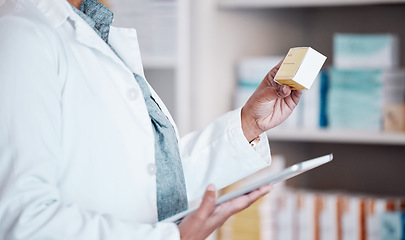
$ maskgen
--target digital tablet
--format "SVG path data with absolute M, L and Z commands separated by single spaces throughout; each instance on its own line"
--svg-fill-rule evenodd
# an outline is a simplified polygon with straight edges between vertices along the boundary
M 324 156 L 301 162 L 293 165 L 275 174 L 270 175 L 268 174 L 264 174 L 261 172 L 255 173 L 247 177 L 250 179 L 256 179 L 250 183 L 239 189 L 233 190 L 219 197 L 216 202 L 217 205 L 242 195 L 246 194 L 267 184 L 273 184 L 284 181 L 295 176 L 329 162 L 333 159 L 333 154 L 329 154 Z M 195 211 L 199 206 L 194 206 L 186 210 L 166 219 L 162 220 L 162 222 L 178 222 L 187 215 Z

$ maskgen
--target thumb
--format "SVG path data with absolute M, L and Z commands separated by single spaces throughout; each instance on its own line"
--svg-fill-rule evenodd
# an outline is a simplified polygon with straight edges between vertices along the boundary
M 284 98 L 290 95 L 291 94 L 291 90 L 290 86 L 286 85 L 284 85 L 278 84 L 276 88 L 273 88 L 274 93 L 276 98 Z
M 261 89 L 257 92 L 259 92 L 258 96 L 264 97 L 267 101 L 270 101 L 275 100 L 279 98 L 284 98 L 290 95 L 292 90 L 290 86 L 281 84 L 277 82 L 274 80 L 274 76 L 273 75 L 272 77 L 271 72 L 267 75 L 267 78 L 260 85 L 258 89 Z
M 205 219 L 209 217 L 214 210 L 215 208 L 215 204 L 217 197 L 216 191 L 216 187 L 212 184 L 208 185 L 206 190 L 199 208 L 198 209 L 196 213 L 198 216 Z

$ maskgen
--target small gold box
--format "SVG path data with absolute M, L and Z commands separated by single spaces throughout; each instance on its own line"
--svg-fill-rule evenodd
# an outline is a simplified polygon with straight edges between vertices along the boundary
M 309 47 L 299 47 L 295 48 L 291 48 L 289 51 L 276 75 L 274 80 L 278 83 L 288 85 L 294 90 L 310 89 L 311 86 L 326 60 L 326 57 L 315 50 Z

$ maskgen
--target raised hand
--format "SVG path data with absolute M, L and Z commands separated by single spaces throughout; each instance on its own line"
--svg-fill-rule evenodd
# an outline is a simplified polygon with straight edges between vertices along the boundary
M 297 105 L 302 94 L 302 90 L 292 90 L 289 86 L 280 84 L 274 81 L 274 78 L 281 65 L 281 62 L 268 73 L 259 86 L 249 99 L 242 109 L 241 117 L 242 119 L 242 129 L 248 141 L 251 141 L 262 133 L 282 123 L 292 112 Z

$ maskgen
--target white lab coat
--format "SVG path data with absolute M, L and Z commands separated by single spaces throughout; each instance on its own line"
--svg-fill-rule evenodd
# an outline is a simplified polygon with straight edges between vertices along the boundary
M 136 239 L 179 239 L 178 229 L 174 223 L 157 223 L 154 153 L 154 136 L 142 93 L 133 76 L 133 72 L 144 76 L 135 29 L 111 28 L 109 41 L 119 57 L 103 41 L 71 8 L 66 0 L 12 0 L 5 3 L 0 10 L 0 220 L 0 239 L 57 239 L 94 240 L 109 239 L 113 240 Z M 180 144 L 189 201 L 201 196 L 207 184 L 214 183 L 219 189 L 270 164 L 270 153 L 266 137 L 262 136 L 260 144 L 254 149 L 247 143 L 240 126 L 240 108 L 219 118 L 203 130 L 189 134 L 180 140 Z M 167 116 L 172 120 L 166 108 L 154 91 L 153 95 Z

